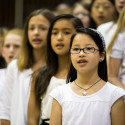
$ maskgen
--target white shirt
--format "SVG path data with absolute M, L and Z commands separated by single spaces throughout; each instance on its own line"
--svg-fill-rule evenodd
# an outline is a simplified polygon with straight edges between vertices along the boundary
M 47 89 L 47 93 L 46 91 L 45 96 L 44 95 L 42 100 L 41 107 L 41 117 L 42 119 L 46 119 L 50 118 L 51 108 L 52 103 L 52 99 L 49 98 L 49 94 L 53 91 L 52 90 L 59 86 L 65 85 L 66 84 L 66 80 L 64 79 L 59 79 L 53 76 L 50 81 L 50 83 Z
M 99 26 L 97 29 L 103 36 L 106 44 L 106 48 L 108 48 L 109 43 L 110 43 L 114 33 L 115 33 L 116 27 L 117 29 L 117 24 L 112 22 L 113 21 L 106 23 Z
M 18 69 L 17 64 L 17 60 L 13 60 L 9 65 L 7 69 L 5 82 L 3 94 L 2 107 L 2 109 L 0 111 L 0 119 L 6 119 L 10 120 L 11 124 L 12 125 L 27 125 L 27 109 L 29 97 L 30 91 L 30 84 L 31 76 L 32 72 L 31 69 L 23 70 L 25 71 L 21 72 Z
M 125 95 L 125 91 L 121 88 L 115 86 L 107 82 L 103 87 L 102 89 L 101 89 L 97 92 L 91 95 L 86 96 L 82 96 L 78 95 L 71 90 L 70 84 L 65 85 L 61 87 L 56 88 L 50 95 L 51 97 L 56 99 L 58 101 L 62 108 L 62 125 L 111 125 L 111 117 L 110 119 L 111 108 L 114 103 L 116 100 L 124 95 Z
M 119 79 L 124 85 L 125 87 L 125 28 L 124 31 L 120 32 L 114 42 L 114 44 L 111 50 L 111 52 L 110 56 L 113 58 L 120 59 L 121 61 L 121 66 L 120 70 Z
M 3 90 L 4 85 L 5 75 L 6 69 L 0 69 L 0 110 L 1 108 L 1 104 L 2 100 Z

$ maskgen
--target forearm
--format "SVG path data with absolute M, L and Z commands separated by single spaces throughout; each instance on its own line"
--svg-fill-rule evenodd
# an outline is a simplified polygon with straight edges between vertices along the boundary
M 124 89 L 125 89 L 125 87 L 118 78 L 119 76 L 119 71 L 121 67 L 122 61 L 121 59 L 118 59 L 110 57 L 110 60 L 108 70 L 108 81 L 115 85 L 120 87 Z
M 1 125 L 10 125 L 10 121 L 8 120 L 6 120 L 2 119 L 1 121 Z
M 54 99 L 53 99 L 51 112 L 50 121 L 50 125 L 62 125 L 62 109 L 59 103 Z

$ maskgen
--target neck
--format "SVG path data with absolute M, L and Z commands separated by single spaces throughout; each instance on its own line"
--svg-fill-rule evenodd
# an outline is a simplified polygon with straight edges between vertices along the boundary
M 70 61 L 69 56 L 58 56 L 58 69 L 56 75 L 55 74 L 56 77 L 66 79 L 67 78 L 68 70 L 70 65 Z
M 85 74 L 81 73 L 78 73 L 77 71 L 77 79 L 76 80 L 78 84 L 82 86 L 86 85 L 90 85 L 94 83 L 95 82 L 101 78 L 99 77 L 97 71 L 93 72 L 83 73 Z
M 33 71 L 39 69 L 41 67 L 45 66 L 46 64 L 46 51 L 44 50 L 45 51 L 38 50 L 34 50 L 33 53 L 34 58 L 34 62 L 35 62 L 32 68 Z

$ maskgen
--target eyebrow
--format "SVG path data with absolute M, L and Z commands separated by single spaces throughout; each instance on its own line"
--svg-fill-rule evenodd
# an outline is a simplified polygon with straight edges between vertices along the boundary
M 92 45 L 94 44 L 85 44 L 85 46 Z M 75 44 L 72 46 L 79 46 L 79 44 Z
M 61 30 L 73 30 L 70 28 L 64 28 Z M 59 28 L 54 28 L 51 30 L 59 30 Z
M 28 27 L 31 27 L 36 25 L 35 23 L 31 23 L 31 25 L 30 23 Z M 37 24 L 39 26 L 44 26 L 48 27 L 48 25 L 46 24 Z

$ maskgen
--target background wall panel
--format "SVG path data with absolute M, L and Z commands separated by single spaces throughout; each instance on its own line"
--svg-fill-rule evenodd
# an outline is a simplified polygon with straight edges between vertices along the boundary
M 14 22 L 15 10 L 15 0 L 1 0 L 0 3 L 0 26 L 13 27 L 14 26 Z
M 42 8 L 55 9 L 58 4 L 62 2 L 66 2 L 73 3 L 79 0 L 1 0 L 0 3 L 0 27 L 3 26 L 10 27 L 8 28 L 13 28 L 14 26 L 19 27 L 17 26 L 21 27 L 21 24 L 23 27 L 23 24 L 27 15 L 32 11 L 36 9 Z M 19 5 L 16 4 L 18 3 Z

